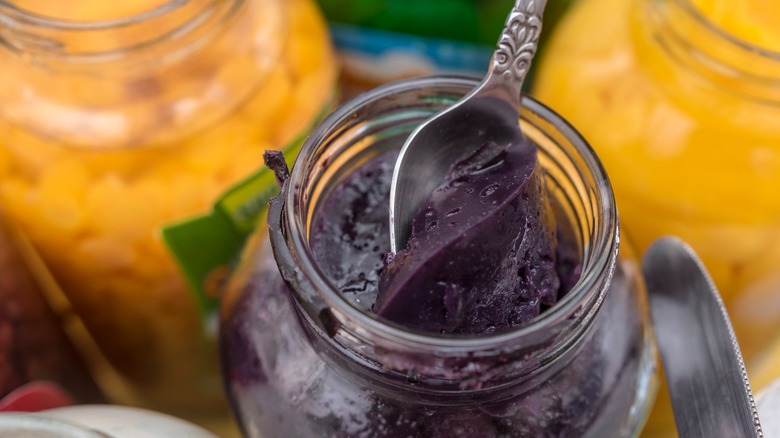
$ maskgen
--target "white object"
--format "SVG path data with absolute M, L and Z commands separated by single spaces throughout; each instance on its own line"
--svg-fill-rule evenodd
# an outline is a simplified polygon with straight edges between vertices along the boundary
M 765 438 L 780 438 L 780 379 L 777 379 L 769 385 L 761 390 L 756 396 L 756 405 Z
M 44 411 L 36 413 L 0 413 L 0 436 L 10 438 L 18 437 L 33 438 L 102 438 L 108 436 L 115 438 L 161 438 L 165 437 L 198 438 L 218 438 L 204 429 L 175 417 L 143 409 L 120 406 L 104 405 L 82 405 Z

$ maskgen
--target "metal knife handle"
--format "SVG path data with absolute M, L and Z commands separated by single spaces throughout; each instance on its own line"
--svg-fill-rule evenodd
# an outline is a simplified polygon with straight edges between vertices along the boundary
M 664 238 L 655 242 L 647 251 L 642 262 L 642 268 L 648 288 L 652 318 L 660 349 L 678 431 L 681 438 L 707 438 L 718 437 L 741 438 L 762 438 L 763 434 L 741 353 L 723 301 L 701 262 L 691 248 L 676 238 Z

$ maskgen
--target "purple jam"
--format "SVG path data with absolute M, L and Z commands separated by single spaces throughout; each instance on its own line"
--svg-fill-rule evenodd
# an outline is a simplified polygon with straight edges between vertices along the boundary
M 435 190 L 415 215 L 408 246 L 394 255 L 382 273 L 375 310 L 380 315 L 405 326 L 433 332 L 478 334 L 489 333 L 521 325 L 538 315 L 542 305 L 552 306 L 558 299 L 559 280 L 555 268 L 555 233 L 536 159 L 536 146 L 527 141 L 520 144 L 509 145 L 485 144 L 471 156 L 455 164 L 446 176 L 445 183 Z
M 556 302 L 574 282 L 574 251 L 559 251 L 554 217 L 548 204 L 536 155 L 536 145 L 528 141 L 512 145 L 485 144 L 472 155 L 454 165 L 441 186 L 425 201 L 413 220 L 412 233 L 406 248 L 393 255 L 389 253 L 389 231 L 388 214 L 390 181 L 396 154 L 387 153 L 370 161 L 348 176 L 330 192 L 316 212 L 310 242 L 316 260 L 326 275 L 346 297 L 361 307 L 408 328 L 437 333 L 473 334 L 491 333 L 522 325 Z

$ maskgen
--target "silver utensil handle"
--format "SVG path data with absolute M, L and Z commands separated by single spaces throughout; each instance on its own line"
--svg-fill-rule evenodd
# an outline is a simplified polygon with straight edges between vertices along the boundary
M 505 86 L 509 86 L 519 102 L 523 82 L 530 68 L 532 60 L 536 52 L 542 29 L 543 12 L 546 4 L 546 0 L 518 0 L 508 16 L 504 29 L 497 44 L 489 74 L 489 81 L 494 83 L 499 82 Z
M 681 438 L 705 438 L 718 437 L 741 438 L 763 438 L 763 433 L 739 346 L 724 303 L 701 261 L 689 246 L 677 238 L 665 237 L 652 244 L 643 257 L 642 268 L 649 295 L 650 308 L 678 431 Z

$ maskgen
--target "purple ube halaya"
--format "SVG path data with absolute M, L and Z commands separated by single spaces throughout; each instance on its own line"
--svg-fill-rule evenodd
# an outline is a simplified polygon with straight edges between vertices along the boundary
M 560 283 L 556 272 L 555 235 L 533 143 L 526 141 L 520 144 L 502 145 L 491 143 L 482 146 L 471 156 L 455 164 L 446 176 L 446 181 L 433 192 L 414 217 L 411 236 L 406 247 L 390 258 L 381 276 L 379 291 L 374 309 L 379 315 L 409 327 L 432 332 L 451 333 L 490 333 L 523 324 L 540 313 L 542 304 L 550 306 L 557 300 Z
M 547 201 L 534 143 L 526 141 L 519 144 L 501 145 L 490 143 L 483 145 L 472 155 L 455 164 L 449 172 L 444 183 L 425 201 L 413 220 L 411 236 L 405 249 L 390 255 L 388 223 L 389 187 L 395 155 L 385 154 L 362 166 L 337 186 L 316 213 L 310 244 L 321 268 L 346 296 L 367 310 L 372 310 L 380 316 L 409 328 L 428 332 L 470 334 L 491 333 L 522 325 L 556 302 L 562 293 L 557 266 L 555 225 Z

